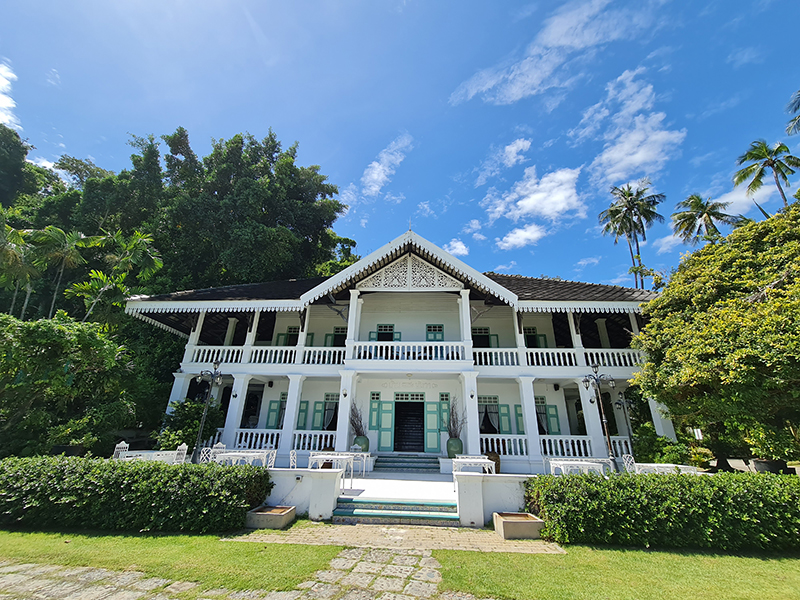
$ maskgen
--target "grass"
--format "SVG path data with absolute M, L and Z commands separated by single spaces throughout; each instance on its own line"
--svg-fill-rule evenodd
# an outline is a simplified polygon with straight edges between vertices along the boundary
M 641 600 L 658 599 L 683 600 L 710 599 L 743 600 L 800 599 L 800 556 L 742 555 L 676 551 L 671 552 L 630 549 L 611 549 L 569 545 L 566 555 L 546 555 L 472 552 L 440 550 L 433 553 L 442 565 L 443 582 L 439 589 L 468 592 L 480 597 L 528 600 L 578 600 L 586 599 Z
M 226 541 L 212 535 L 155 535 L 91 533 L 40 533 L 0 530 L 0 559 L 59 565 L 100 567 L 115 570 L 135 570 L 144 572 L 147 576 L 198 582 L 200 590 L 222 587 L 232 590 L 256 589 L 277 590 L 291 590 L 298 584 L 311 578 L 316 570 L 328 568 L 329 561 L 342 549 L 336 546 L 308 546 L 284 544 L 263 544 Z

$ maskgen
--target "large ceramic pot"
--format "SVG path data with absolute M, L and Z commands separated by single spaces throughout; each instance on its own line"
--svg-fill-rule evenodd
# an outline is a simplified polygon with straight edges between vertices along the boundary
M 365 436 L 356 436 L 354 440 L 354 444 L 360 446 L 363 452 L 369 452 L 369 438 Z
M 446 444 L 447 454 L 449 459 L 455 458 L 456 455 L 463 454 L 463 442 L 458 438 L 449 438 Z
M 774 473 L 778 474 L 783 473 L 788 466 L 785 460 L 752 459 L 753 466 L 756 472 L 765 473 Z

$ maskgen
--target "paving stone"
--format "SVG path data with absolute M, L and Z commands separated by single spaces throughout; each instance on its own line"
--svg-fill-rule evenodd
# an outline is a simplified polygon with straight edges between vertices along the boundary
M 32 563 L 23 563 L 19 564 L 11 564 L 6 567 L 0 568 L 0 572 L 23 572 L 28 570 L 39 566 L 38 564 Z
M 356 573 L 371 573 L 375 574 L 380 573 L 385 566 L 384 564 L 368 562 L 364 561 L 365 562 L 360 562 L 354 567 L 353 572 Z
M 434 569 L 429 569 L 423 568 L 411 575 L 411 579 L 421 581 L 432 583 L 437 583 L 441 582 L 442 578 L 440 572 Z
M 344 571 L 334 570 L 327 570 L 323 571 L 317 571 L 316 574 L 317 580 L 328 583 L 336 583 L 340 579 L 346 574 Z
M 341 590 L 339 586 L 323 583 L 316 583 L 308 592 L 306 597 L 315 599 L 326 600 L 335 596 L 338 595 Z
M 382 571 L 382 575 L 392 577 L 408 578 L 415 570 L 415 567 L 411 566 L 393 565 L 387 565 Z
M 403 594 L 397 594 L 388 592 L 381 595 L 377 600 L 417 600 L 417 598 Z
M 368 590 L 362 589 L 354 589 L 356 590 L 351 590 L 341 597 L 340 600 L 373 600 L 375 597 L 375 593 Z
M 64 567 L 55 574 L 62 577 L 74 577 L 91 569 L 90 567 Z
M 330 563 L 330 568 L 338 570 L 349 570 L 357 563 L 357 559 L 333 558 Z
M 359 560 L 363 555 L 367 549 L 361 548 L 349 548 L 344 550 L 339 553 L 338 558 L 351 559 Z
M 439 596 L 439 600 L 476 600 L 475 596 L 471 594 L 463 592 L 453 592 L 444 592 Z
M 24 580 L 19 581 L 19 582 L 7 587 L 11 588 L 10 591 L 15 592 L 19 592 L 32 593 L 44 588 L 46 588 L 54 584 L 54 580 L 42 578 L 34 578 L 26 576 Z
M 372 588 L 377 591 L 383 591 L 398 592 L 402 591 L 405 584 L 406 583 L 404 579 L 393 577 L 377 577 L 372 585 Z
M 5 588 L 14 586 L 29 579 L 30 578 L 26 575 L 18 573 L 9 573 L 0 575 L 0 588 Z
M 381 563 L 386 563 L 390 561 L 394 556 L 393 552 L 389 550 L 381 550 L 373 549 L 369 550 L 364 558 L 364 560 L 372 562 Z
M 344 586 L 354 586 L 364 588 L 368 587 L 374 578 L 374 574 L 353 572 L 345 576 L 339 583 Z
M 262 598 L 265 590 L 244 590 L 229 594 L 229 598 L 233 600 L 256 600 Z
M 203 591 L 204 596 L 221 596 L 229 594 L 229 590 L 222 588 L 216 588 L 207 590 Z
M 125 571 L 114 576 L 110 578 L 109 583 L 116 585 L 125 586 L 131 586 L 135 582 L 141 579 L 145 574 L 141 572 L 133 571 Z
M 89 568 L 79 575 L 78 578 L 81 581 L 89 582 L 93 582 L 108 578 L 110 576 L 114 573 L 106 569 L 96 568 Z
M 37 565 L 36 567 L 24 570 L 25 574 L 30 575 L 34 575 L 49 574 L 62 568 L 58 565 Z
M 395 565 L 412 566 L 416 565 L 420 559 L 418 556 L 406 555 L 398 555 L 393 558 L 391 562 Z
M 98 586 L 92 585 L 86 585 L 79 590 L 63 599 L 64 600 L 98 600 L 105 599 L 113 593 L 117 591 L 117 588 L 102 585 Z
M 269 593 L 265 596 L 264 600 L 295 600 L 301 596 L 302 592 L 295 590 L 290 591 L 274 591 Z
M 441 565 L 438 560 L 432 557 L 425 557 L 420 559 L 419 566 L 426 568 L 441 569 Z
M 312 581 L 307 581 L 301 583 L 296 586 L 299 589 L 309 589 L 313 587 L 318 582 Z
M 152 577 L 153 578 L 142 579 L 132 582 L 131 586 L 139 590 L 147 591 L 151 591 L 157 588 L 165 585 L 171 582 L 168 579 Z
M 34 595 L 50 599 L 61 598 L 67 597 L 85 588 L 85 585 L 77 582 L 62 581 L 54 583 L 52 586 L 37 591 Z
M 143 592 L 128 590 L 118 590 L 103 598 L 103 600 L 136 600 L 142 597 L 144 594 Z
M 195 582 L 188 582 L 176 581 L 165 588 L 164 592 L 173 593 L 179 593 L 187 591 L 195 588 L 199 585 Z
M 432 596 L 437 593 L 437 586 L 434 584 L 417 581 L 412 581 L 404 588 L 403 593 L 409 595 L 427 598 Z

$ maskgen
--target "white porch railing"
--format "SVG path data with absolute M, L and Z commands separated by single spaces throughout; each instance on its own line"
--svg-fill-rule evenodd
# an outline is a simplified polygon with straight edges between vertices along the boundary
M 549 349 L 528 349 L 526 352 L 528 366 L 566 367 L 573 367 L 578 366 L 578 359 L 575 350 Z
M 240 449 L 253 449 L 257 450 L 264 449 L 273 449 L 278 447 L 280 439 L 281 430 L 265 429 L 238 429 L 235 431 L 234 444 L 233 448 Z
M 604 349 L 600 350 L 594 349 L 588 350 L 587 348 L 584 352 L 586 366 L 598 365 L 601 367 L 636 367 L 642 360 L 642 353 L 637 350 L 631 349 Z
M 328 448 L 335 448 L 336 433 L 327 431 L 294 431 L 293 438 L 292 449 L 302 451 L 319 451 Z
M 473 349 L 474 364 L 478 366 L 519 366 L 519 354 L 517 348 L 491 349 L 480 348 L 478 349 Z
M 250 363 L 259 364 L 290 364 L 294 363 L 296 352 L 296 347 L 253 347 L 251 352 Z
M 557 436 L 540 436 L 540 440 L 542 455 L 546 457 L 550 456 L 569 457 L 592 457 L 591 441 L 589 436 L 575 436 L 559 435 Z
M 210 447 L 219 442 L 220 442 L 225 428 L 218 428 L 215 433 L 206 440 L 201 444 L 201 448 Z
M 239 363 L 242 361 L 243 347 L 239 346 L 196 346 L 191 353 L 191 362 L 200 363 L 212 363 L 216 362 L 225 363 Z
M 528 441 L 525 435 L 501 435 L 481 434 L 480 439 L 480 444 L 481 454 L 485 454 L 488 452 L 494 452 L 501 456 L 528 456 Z
M 630 439 L 626 436 L 611 436 L 611 442 L 613 451 L 615 457 L 620 457 L 625 454 L 632 454 Z
M 361 360 L 380 360 L 413 361 L 460 360 L 464 360 L 466 353 L 464 345 L 459 342 L 356 342 L 353 347 L 352 359 Z
M 316 348 L 312 347 L 310 348 L 305 348 L 303 356 L 303 364 L 321 365 L 340 364 L 344 364 L 346 352 L 345 348 L 338 347 L 334 348 L 330 347 Z

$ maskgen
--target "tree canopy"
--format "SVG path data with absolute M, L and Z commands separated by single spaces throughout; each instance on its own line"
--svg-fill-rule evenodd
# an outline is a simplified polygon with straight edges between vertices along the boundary
M 798 431 L 800 424 L 800 206 L 792 205 L 789 209 L 761 222 L 752 222 L 736 230 L 716 244 L 711 244 L 685 257 L 661 295 L 646 305 L 643 311 L 650 321 L 633 343 L 647 353 L 647 361 L 635 379 L 645 394 L 665 404 L 673 415 L 692 423 L 725 429 L 741 428 L 753 439 L 759 435 L 790 440 L 783 452 L 795 453 L 799 450 Z

